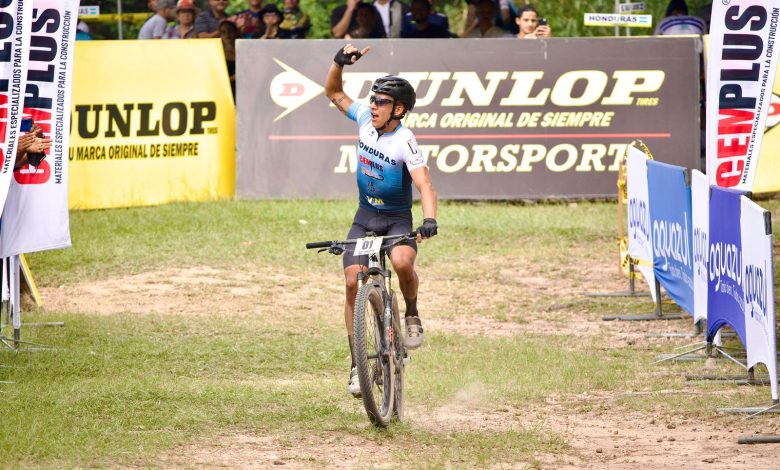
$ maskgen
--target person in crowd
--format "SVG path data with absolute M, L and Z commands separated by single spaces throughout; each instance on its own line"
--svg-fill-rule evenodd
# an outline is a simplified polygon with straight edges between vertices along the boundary
M 401 30 L 403 23 L 403 18 L 405 14 L 409 12 L 409 7 L 405 4 L 398 0 L 375 0 L 373 4 L 379 14 L 385 33 L 385 37 L 390 38 L 397 38 L 401 37 Z
M 372 5 L 367 3 L 359 3 L 356 8 L 354 15 L 356 19 L 356 27 L 348 32 L 345 36 L 346 39 L 354 39 L 381 38 L 385 37 L 383 28 L 376 29 L 378 13 Z
M 145 22 L 139 32 L 138 39 L 160 39 L 164 36 L 169 22 L 175 18 L 175 9 L 176 7 L 175 0 L 157 0 L 155 7 L 157 12 Z
M 518 15 L 516 20 L 519 30 L 517 37 L 521 39 L 526 39 L 547 38 L 552 37 L 552 31 L 549 24 L 539 24 L 539 16 L 537 10 L 531 5 L 527 4 L 518 9 Z
M 284 0 L 283 20 L 279 26 L 279 37 L 285 39 L 304 39 L 311 26 L 309 17 L 299 9 L 300 0 Z
M 428 0 L 430 8 L 429 11 L 431 12 L 428 19 L 429 24 L 443 28 L 445 31 L 449 31 L 449 21 L 447 16 L 435 11 L 435 7 L 434 0 Z M 404 15 L 401 34 L 402 37 L 409 37 L 403 35 L 413 29 L 412 26 L 414 21 L 412 12 L 410 11 Z
M 237 13 L 233 19 L 238 27 L 239 35 L 242 38 L 256 38 L 260 36 L 264 33 L 261 11 L 263 7 L 263 0 L 249 0 L 247 9 Z
M 711 19 L 712 7 L 712 2 L 708 2 L 700 7 L 696 14 L 704 21 L 706 29 L 705 28 L 705 33 L 709 33 Z
M 42 154 L 52 146 L 52 139 L 45 137 L 41 127 L 37 124 L 33 123 L 31 130 L 25 133 L 21 133 L 18 139 L 16 155 L 14 166 L 14 171 L 18 170 L 29 163 L 28 158 L 30 154 Z
M 168 28 L 164 37 L 166 39 L 186 39 L 197 38 L 194 28 L 194 21 L 197 14 L 197 10 L 191 0 L 179 0 L 176 11 L 177 17 L 176 23 Z
M 230 82 L 231 89 L 234 101 L 235 103 L 236 73 L 236 56 L 235 43 L 238 36 L 238 29 L 236 24 L 228 20 L 223 20 L 219 25 L 218 29 L 221 39 L 226 61 L 226 65 Z
M 263 39 L 279 39 L 279 26 L 283 18 L 282 14 L 278 7 L 274 4 L 269 4 L 262 7 L 261 14 L 264 33 L 258 38 Z
M 334 38 L 343 38 L 349 33 L 355 31 L 358 27 L 357 10 L 359 5 L 365 3 L 361 0 L 347 0 L 346 4 L 336 8 L 332 11 L 331 18 L 331 32 Z M 374 13 L 375 22 L 370 33 L 369 37 L 376 38 L 386 37 L 380 16 L 374 8 Z M 369 14 L 365 11 L 364 14 Z
M 688 7 L 685 0 L 671 0 L 667 6 L 665 18 L 659 22 L 655 30 L 655 35 L 691 35 L 693 34 L 700 35 L 704 34 L 707 29 L 705 22 L 700 18 L 689 15 Z
M 364 237 L 369 230 L 381 235 L 409 233 L 413 227 L 412 206 L 412 185 L 419 190 L 424 221 L 417 231 L 424 240 L 438 234 L 437 211 L 437 197 L 428 169 L 413 133 L 401 123 L 405 115 L 413 109 L 416 103 L 416 92 L 409 82 L 398 76 L 379 77 L 373 82 L 369 106 L 355 102 L 343 90 L 343 68 L 353 64 L 369 51 L 368 47 L 360 51 L 349 44 L 338 51 L 329 69 L 324 88 L 327 96 L 338 110 L 359 125 L 361 171 L 355 172 L 360 202 L 347 237 L 353 239 Z M 424 343 L 424 333 L 417 304 L 419 279 L 414 267 L 417 253 L 417 243 L 413 240 L 406 245 L 394 246 L 389 255 L 406 305 L 405 318 L 406 332 L 404 343 L 408 349 L 416 349 Z M 367 257 L 354 256 L 348 251 L 343 258 L 345 282 L 345 301 L 344 316 L 352 360 L 348 390 L 354 397 L 361 397 L 361 392 L 354 361 L 356 354 L 353 342 L 353 321 L 356 295 L 359 286 L 358 273 L 365 270 Z
M 76 40 L 92 40 L 93 38 L 91 34 L 90 29 L 87 23 L 83 21 L 79 21 L 77 25 Z
M 476 17 L 474 21 L 466 27 L 462 37 L 471 38 L 492 38 L 507 37 L 507 32 L 495 24 L 496 10 L 496 4 L 491 0 L 478 0 L 475 5 L 475 11 Z
M 431 13 L 431 6 L 429 0 L 412 0 L 411 7 L 411 12 L 413 20 L 411 24 L 403 30 L 402 37 L 407 38 L 448 38 L 452 35 L 440 25 L 431 23 L 429 19 L 433 16 Z
M 221 36 L 219 28 L 220 23 L 227 19 L 225 11 L 228 4 L 228 0 L 208 0 L 208 7 L 196 17 L 194 28 L 197 38 L 216 38 Z

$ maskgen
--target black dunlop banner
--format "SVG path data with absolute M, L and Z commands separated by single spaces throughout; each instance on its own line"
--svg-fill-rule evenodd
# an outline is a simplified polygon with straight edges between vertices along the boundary
M 603 38 L 589 39 L 516 40 L 512 39 L 392 40 L 354 41 L 358 49 L 370 44 L 372 51 L 355 65 L 344 69 L 344 90 L 351 98 L 367 103 L 372 81 L 383 74 L 401 74 L 417 89 L 417 105 L 404 121 L 415 133 L 441 199 L 506 199 L 562 197 L 599 197 L 616 195 L 617 163 L 632 140 L 641 138 L 660 161 L 692 168 L 699 168 L 699 44 L 695 38 Z M 307 41 L 238 41 L 238 133 L 237 196 L 251 198 L 351 198 L 357 195 L 355 184 L 357 125 L 339 113 L 324 94 L 323 83 L 333 57 L 345 41 L 315 40 Z

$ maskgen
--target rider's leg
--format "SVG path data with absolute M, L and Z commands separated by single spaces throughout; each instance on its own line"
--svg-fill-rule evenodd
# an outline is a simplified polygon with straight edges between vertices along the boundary
M 415 349 L 422 345 L 424 339 L 423 331 L 416 304 L 419 281 L 414 266 L 414 261 L 416 257 L 416 251 L 411 246 L 398 246 L 393 248 L 390 258 L 399 280 L 399 283 L 406 305 L 405 321 L 406 325 L 406 335 L 404 343 L 408 349 Z
M 351 366 L 350 371 L 350 379 L 348 385 L 348 389 L 349 393 L 356 397 L 360 397 L 360 392 L 359 383 L 357 379 L 355 357 L 353 334 L 353 322 L 355 301 L 358 288 L 358 284 L 357 275 L 362 268 L 358 265 L 351 265 L 344 268 L 345 282 L 345 300 L 344 317 L 348 335 L 348 342 L 350 350 Z
M 399 285 L 406 304 L 406 312 L 405 316 L 417 316 L 417 311 L 416 303 L 419 280 L 416 272 L 414 268 L 414 262 L 416 258 L 416 252 L 412 247 L 403 245 L 394 247 L 390 255 L 391 262 L 399 280 Z
M 351 265 L 344 268 L 345 284 L 345 299 L 344 318 L 347 331 L 350 341 L 350 347 L 352 347 L 353 323 L 354 309 L 357 291 L 358 291 L 358 283 L 357 276 L 361 269 L 360 265 Z M 354 367 L 354 358 L 352 364 Z

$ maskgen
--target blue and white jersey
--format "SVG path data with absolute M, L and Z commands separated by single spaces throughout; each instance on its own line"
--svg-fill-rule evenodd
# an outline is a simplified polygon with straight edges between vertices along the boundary
M 371 108 L 354 101 L 348 110 L 347 116 L 359 124 L 359 140 L 357 154 L 358 158 L 356 176 L 359 193 L 360 206 L 372 210 L 383 212 L 393 212 L 409 210 L 412 206 L 412 180 L 410 174 L 412 170 L 426 166 L 423 157 L 412 132 L 401 124 L 392 132 L 380 135 L 371 123 Z

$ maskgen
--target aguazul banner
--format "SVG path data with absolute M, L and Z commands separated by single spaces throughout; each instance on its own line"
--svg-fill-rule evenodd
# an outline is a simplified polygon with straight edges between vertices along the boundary
M 691 190 L 686 178 L 686 168 L 650 160 L 647 164 L 648 188 L 650 196 L 650 219 L 652 232 L 653 270 L 657 280 L 675 302 L 684 310 L 693 316 L 694 308 L 693 283 L 693 262 L 691 240 Z
M 777 386 L 776 333 L 773 281 L 772 234 L 770 213 L 743 195 L 741 199 L 741 235 L 743 251 L 743 273 L 742 280 L 744 296 L 744 315 L 746 338 L 747 367 L 752 367 L 759 362 L 765 364 L 769 372 L 773 400 L 778 398 Z
M 645 153 L 633 146 L 629 146 L 626 165 L 626 169 L 628 204 L 628 249 L 630 257 L 640 262 L 636 267 L 646 280 L 654 301 L 656 300 L 655 278 L 652 265 L 653 253 L 650 224 L 649 199 L 647 176 L 647 163 L 650 159 Z
M 741 216 L 741 191 L 712 186 L 710 195 L 709 218 L 708 301 L 707 330 L 707 341 L 712 341 L 718 330 L 725 325 L 731 326 L 736 332 L 743 345 L 747 345 L 745 331 L 744 308 L 744 295 L 742 287 L 742 240 L 740 224 Z
M 691 175 L 692 235 L 693 275 L 694 307 L 693 316 L 694 322 L 707 319 L 708 272 L 709 206 L 710 191 L 707 176 L 698 170 L 692 170 Z

